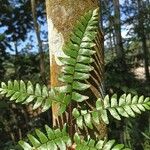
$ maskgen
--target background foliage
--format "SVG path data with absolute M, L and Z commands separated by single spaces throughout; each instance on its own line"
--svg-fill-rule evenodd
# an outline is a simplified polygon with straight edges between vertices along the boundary
M 120 4 L 117 6 L 117 0 L 112 1 L 106 0 L 101 0 L 101 11 L 102 15 L 101 26 L 104 32 L 105 38 L 104 49 L 105 47 L 105 83 L 106 93 L 112 95 L 116 93 L 121 96 L 124 92 L 129 93 L 147 96 L 150 96 L 150 81 L 148 75 L 145 77 L 145 61 L 149 67 L 150 54 L 150 45 L 149 41 L 150 37 L 150 0 L 119 0 Z M 39 64 L 40 64 L 40 58 L 38 50 L 38 44 L 35 39 L 35 32 L 33 26 L 33 20 L 31 10 L 31 5 L 29 0 L 0 0 L 1 5 L 0 6 L 0 81 L 7 81 L 11 79 L 26 80 L 24 81 L 30 80 L 34 83 L 38 82 L 42 83 Z M 11 103 L 5 103 L 5 101 L 0 101 L 0 137 L 4 137 L 0 141 L 0 149 L 8 149 L 13 148 L 17 141 L 33 130 L 36 127 L 44 126 L 42 124 L 50 124 L 50 114 L 41 114 L 39 110 L 34 111 L 30 106 L 28 107 L 15 105 Z M 149 113 L 144 113 L 143 115 L 135 119 L 128 120 L 124 119 L 121 123 L 113 119 L 110 120 L 110 133 L 109 137 L 114 137 L 120 142 L 133 149 L 141 150 L 143 149 L 148 150 L 150 146 L 150 120 Z M 41 29 L 40 33 L 42 40 L 45 58 L 45 67 L 47 86 L 49 82 L 49 67 L 47 45 L 47 34 L 44 1 L 37 1 L 37 19 Z M 122 56 L 126 63 L 122 63 L 122 58 L 118 54 L 117 48 L 118 44 L 122 50 L 121 53 L 125 53 Z M 119 37 L 116 30 L 121 30 L 121 34 L 122 46 L 117 43 Z M 120 29 L 115 23 L 117 19 L 120 19 Z M 119 7 L 120 13 L 120 18 L 118 18 L 117 11 Z

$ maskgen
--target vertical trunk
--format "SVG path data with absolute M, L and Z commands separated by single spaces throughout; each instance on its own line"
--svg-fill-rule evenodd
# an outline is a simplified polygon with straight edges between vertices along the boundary
M 116 40 L 116 49 L 118 58 L 119 58 L 125 61 L 125 57 L 124 54 L 125 56 L 124 52 L 121 33 L 121 28 L 120 13 L 120 9 L 119 0 L 113 0 L 114 10 L 115 16 L 114 21 L 114 25 Z
M 44 57 L 44 53 L 42 45 L 42 41 L 40 35 L 39 25 L 37 21 L 36 5 L 36 0 L 31 0 L 32 15 L 33 17 L 34 28 L 36 33 L 36 36 L 38 44 L 40 59 L 40 73 L 42 81 L 42 82 L 46 84 L 46 79 L 45 70 Z
M 142 2 L 140 0 L 136 1 L 138 2 L 138 16 L 139 28 L 138 32 L 139 30 L 139 36 L 141 39 L 143 52 L 144 54 L 144 61 L 145 73 L 146 79 L 149 83 L 150 82 L 150 78 L 149 67 L 149 63 L 148 61 L 149 57 L 149 53 L 146 41 L 147 39 L 146 40 L 146 35 L 144 25 L 144 15 L 142 7 Z
M 109 19 L 109 24 L 110 32 L 109 30 L 110 34 L 109 32 L 110 36 L 110 47 L 112 51 L 113 56 L 116 56 L 117 52 L 115 48 L 116 46 L 115 36 L 114 32 L 113 21 L 114 20 L 112 16 L 110 15 L 112 14 L 109 14 L 110 18 Z
M 100 24 L 102 31 L 103 29 L 103 11 L 102 6 L 103 8 L 102 2 L 103 4 L 102 0 L 99 0 L 100 5 L 99 3 L 100 7 Z
M 80 17 L 82 15 L 86 12 L 91 9 L 94 9 L 98 7 L 98 3 L 97 0 L 46 0 L 46 7 L 48 26 L 49 49 L 50 61 L 50 80 L 51 88 L 56 87 L 61 85 L 61 84 L 58 80 L 58 75 L 60 74 L 61 64 L 59 60 L 58 59 L 59 56 L 63 56 L 62 46 L 69 38 L 71 32 L 76 22 Z M 99 64 L 103 65 L 99 67 L 99 72 L 101 68 L 102 69 L 101 73 L 102 73 L 101 81 L 103 78 L 104 63 L 103 50 L 103 44 L 102 46 L 103 40 L 103 35 L 99 33 L 99 37 L 97 41 L 98 46 L 96 47 L 98 52 L 98 55 L 102 57 L 101 62 L 99 62 Z M 60 123 L 60 121 L 58 117 L 58 111 L 59 107 L 56 103 L 52 105 L 53 121 L 53 126 L 61 125 L 63 122 Z M 70 104 L 68 115 L 68 126 L 72 126 L 72 115 L 71 117 L 72 111 L 72 107 Z M 106 134 L 106 130 L 102 129 L 105 131 L 104 137 Z M 94 85 L 92 90 L 95 90 Z M 69 133 L 73 131 L 70 129 Z
M 18 60 L 19 56 L 17 55 L 19 55 L 18 48 L 18 42 L 16 41 L 14 42 L 15 52 L 15 70 L 16 78 L 19 79 L 19 75 L 20 76 L 18 72 Z

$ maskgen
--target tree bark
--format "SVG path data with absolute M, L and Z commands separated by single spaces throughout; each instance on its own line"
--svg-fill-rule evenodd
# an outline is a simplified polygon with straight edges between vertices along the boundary
M 62 49 L 63 46 L 66 41 L 68 41 L 71 32 L 76 22 L 80 17 L 82 15 L 89 10 L 97 8 L 99 4 L 97 0 L 46 0 L 46 10 L 47 14 L 48 30 L 48 34 L 50 62 L 50 82 L 51 88 L 56 87 L 61 85 L 62 84 L 58 81 L 58 77 L 60 73 L 61 65 L 60 61 L 58 59 L 59 56 L 63 56 L 64 55 Z M 98 71 L 102 73 L 101 74 L 99 81 L 101 81 L 100 90 L 101 88 L 102 90 L 101 86 L 102 84 L 103 86 L 104 70 L 104 62 L 103 47 L 102 42 L 103 44 L 103 36 L 101 33 L 101 29 L 97 38 L 96 42 L 97 42 L 96 50 L 98 53 L 99 57 L 101 57 L 101 60 L 97 59 L 98 61 Z M 52 108 L 53 118 L 53 126 L 57 126 L 60 122 L 58 118 L 58 111 L 59 107 L 57 104 L 53 104 Z M 103 133 L 101 133 L 103 137 L 106 136 L 106 127 L 107 126 L 103 125 Z M 101 98 L 103 94 L 104 93 L 99 91 L 99 93 L 94 95 L 101 96 Z M 91 90 L 95 91 L 96 94 L 97 90 L 93 85 L 91 89 Z M 72 110 L 70 110 L 68 119 L 69 118 L 70 120 L 71 114 L 70 114 Z
M 138 30 L 139 32 L 139 36 L 141 39 L 143 52 L 144 56 L 144 60 L 145 74 L 147 82 L 150 82 L 150 78 L 149 67 L 149 61 L 148 63 L 149 57 L 149 52 L 148 47 L 146 41 L 147 41 L 146 36 L 144 25 L 144 16 L 143 9 L 142 5 L 141 0 L 136 1 L 138 2 L 138 18 L 139 26 Z
M 40 29 L 39 25 L 37 21 L 36 4 L 36 0 L 31 0 L 31 4 L 32 12 L 33 22 L 35 31 L 38 44 L 40 59 L 40 73 L 42 81 L 42 82 L 46 84 L 46 77 L 45 70 L 44 55 L 44 51 L 42 45 L 42 41 L 40 35 Z
M 120 18 L 121 20 L 120 15 L 120 7 L 119 0 L 113 0 L 114 10 L 115 15 L 114 20 L 114 25 L 116 40 L 116 49 L 118 58 L 119 58 L 125 61 L 125 56 L 123 46 L 122 40 L 121 29 L 121 23 Z

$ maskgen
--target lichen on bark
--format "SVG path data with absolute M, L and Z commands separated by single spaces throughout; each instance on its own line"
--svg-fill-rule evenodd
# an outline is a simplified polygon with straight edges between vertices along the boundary
M 91 9 L 97 8 L 98 7 L 98 3 L 97 0 L 49 0 L 49 7 L 48 5 L 49 13 L 48 18 L 51 18 L 52 22 L 53 22 L 54 26 L 58 31 L 59 32 L 61 32 L 65 38 L 65 41 L 68 40 L 70 32 L 72 31 L 73 27 L 78 19 L 80 18 L 78 17 L 82 15 L 86 12 Z

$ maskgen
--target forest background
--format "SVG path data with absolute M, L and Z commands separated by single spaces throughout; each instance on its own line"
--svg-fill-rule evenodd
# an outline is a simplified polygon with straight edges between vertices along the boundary
M 105 89 L 106 93 L 111 94 L 116 93 L 121 94 L 125 92 L 128 93 L 150 96 L 150 64 L 150 0 L 100 0 L 100 10 L 101 18 L 100 23 L 104 36 L 105 71 Z M 33 8 L 30 0 L 0 0 L 0 77 L 0 81 L 7 81 L 11 79 L 23 80 L 26 81 L 30 80 L 34 83 L 39 82 L 43 84 L 49 85 L 49 62 L 47 26 L 45 4 L 45 0 L 36 0 L 36 9 Z M 13 148 L 18 140 L 23 138 L 27 133 L 32 131 L 37 127 L 41 127 L 45 124 L 51 125 L 51 116 L 49 112 L 42 114 L 41 115 L 40 110 L 33 111 L 31 106 L 26 107 L 10 103 L 9 104 L 4 101 L 0 101 L 0 149 L 8 149 Z M 111 131 L 109 137 L 115 138 L 118 142 L 123 143 L 128 147 L 139 150 L 145 149 L 146 150 L 150 149 L 150 120 L 149 113 L 143 113 L 139 118 L 126 120 L 125 118 L 121 123 L 117 121 L 112 120 L 109 128 Z

